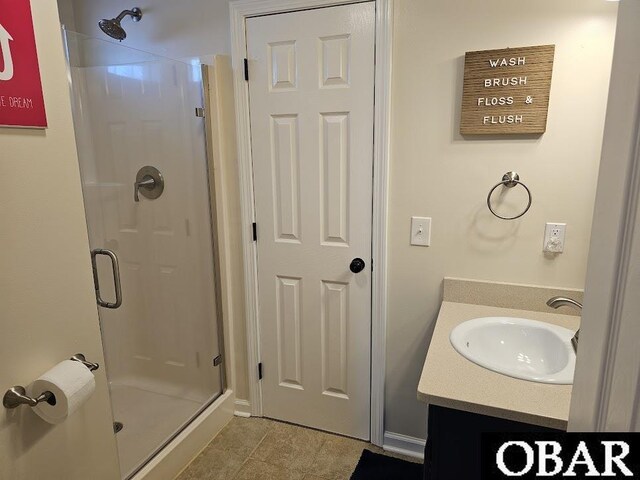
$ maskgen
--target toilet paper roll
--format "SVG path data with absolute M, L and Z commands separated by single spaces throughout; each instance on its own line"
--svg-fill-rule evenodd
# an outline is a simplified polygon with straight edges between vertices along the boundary
M 59 424 L 86 402 L 95 390 L 95 379 L 93 373 L 80 362 L 69 360 L 62 361 L 33 382 L 27 389 L 28 396 L 36 397 L 46 391 L 52 392 L 56 398 L 54 406 L 47 402 L 42 402 L 33 408 L 34 412 L 47 422 L 53 424 Z

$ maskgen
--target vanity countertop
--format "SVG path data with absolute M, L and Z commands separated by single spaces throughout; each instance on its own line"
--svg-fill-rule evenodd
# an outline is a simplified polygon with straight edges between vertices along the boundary
M 418 399 L 426 403 L 486 415 L 559 429 L 566 429 L 569 413 L 572 385 L 559 385 L 538 383 L 514 378 L 491 371 L 475 364 L 458 353 L 450 343 L 449 336 L 452 329 L 460 323 L 477 317 L 505 316 L 526 318 L 558 325 L 573 330 L 578 329 L 580 318 L 576 316 L 453 302 L 444 301 L 441 307 L 418 386 Z

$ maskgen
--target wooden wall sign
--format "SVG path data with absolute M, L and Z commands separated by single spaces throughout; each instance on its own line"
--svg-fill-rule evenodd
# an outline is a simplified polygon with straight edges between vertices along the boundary
M 508 134 L 543 134 L 546 128 L 555 46 L 553 45 L 538 46 L 467 52 L 465 56 L 464 81 L 460 133 L 464 135 Z
M 47 124 L 43 94 L 35 39 L 30 0 L 0 0 L 0 126 L 39 128 L 45 128 Z

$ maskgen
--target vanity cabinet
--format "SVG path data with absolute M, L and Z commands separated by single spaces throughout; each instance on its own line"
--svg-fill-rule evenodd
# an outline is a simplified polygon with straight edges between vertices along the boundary
M 481 437 L 483 432 L 556 432 L 560 430 L 509 420 L 429 404 L 428 411 L 428 431 L 424 463 L 424 480 L 479 480 L 481 476 Z

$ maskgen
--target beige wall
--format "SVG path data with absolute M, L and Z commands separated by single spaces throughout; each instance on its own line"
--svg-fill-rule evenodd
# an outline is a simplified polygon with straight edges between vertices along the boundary
M 389 295 L 385 430 L 424 438 L 426 407 L 416 401 L 416 387 L 440 303 L 443 276 L 582 288 L 584 281 L 614 37 L 616 4 L 600 0 L 539 0 L 531 2 L 505 0 L 473 1 L 395 0 L 395 17 L 392 110 L 392 142 L 389 217 Z M 539 138 L 462 138 L 458 133 L 464 55 L 465 51 L 555 43 L 556 49 L 547 132 Z M 488 191 L 508 170 L 516 170 L 533 192 L 534 203 L 528 214 L 518 221 L 506 222 L 492 217 L 484 204 Z M 567 222 L 566 250 L 556 258 L 545 257 L 541 249 L 544 225 L 546 221 Z M 433 217 L 432 246 L 428 248 L 409 246 L 410 215 Z M 514 192 L 514 203 L 525 201 Z
M 2 251 L 0 258 L 0 394 L 13 385 L 29 383 L 60 361 L 77 352 L 84 352 L 89 359 L 104 365 L 89 257 L 89 250 L 73 131 L 66 70 L 55 2 L 33 1 L 33 12 L 49 127 L 46 131 L 22 130 L 0 128 L 0 161 L 3 169 L 0 178 L 0 247 Z M 26 406 L 12 411 L 0 408 L 0 479 L 29 480 L 40 478 L 75 480 L 120 478 L 104 367 L 96 372 L 97 390 L 87 404 L 65 422 L 56 426 L 47 425 Z

